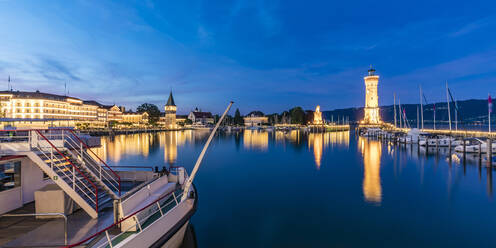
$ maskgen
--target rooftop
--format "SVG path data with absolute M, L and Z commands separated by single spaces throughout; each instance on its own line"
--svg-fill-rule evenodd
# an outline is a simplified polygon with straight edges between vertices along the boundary
M 171 91 L 167 102 L 166 106 L 176 106 L 173 98 L 172 91 Z
M 65 101 L 68 99 L 77 100 L 81 101 L 82 100 L 74 97 L 66 96 L 65 96 L 53 94 L 45 93 L 38 91 L 33 92 L 21 91 L 0 91 L 0 94 L 9 94 L 13 95 L 13 98 L 21 98 L 42 99 L 48 99 L 60 101 Z

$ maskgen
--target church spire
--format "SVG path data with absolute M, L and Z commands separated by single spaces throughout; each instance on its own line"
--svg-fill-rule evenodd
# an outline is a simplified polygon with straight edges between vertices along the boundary
M 167 102 L 166 106 L 176 106 L 173 98 L 172 91 L 171 91 Z

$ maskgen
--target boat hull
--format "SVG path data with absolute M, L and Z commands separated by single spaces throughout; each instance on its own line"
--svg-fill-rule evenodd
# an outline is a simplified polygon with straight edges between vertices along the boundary
M 158 248 L 160 247 L 175 248 L 181 246 L 189 221 L 192 216 L 196 211 L 198 198 L 196 189 L 193 184 L 194 192 L 194 198 L 190 198 L 183 201 L 168 213 L 167 215 L 156 221 L 141 232 L 126 242 L 113 247 L 127 247 L 125 248 L 146 247 Z M 165 234 L 163 230 L 167 230 Z

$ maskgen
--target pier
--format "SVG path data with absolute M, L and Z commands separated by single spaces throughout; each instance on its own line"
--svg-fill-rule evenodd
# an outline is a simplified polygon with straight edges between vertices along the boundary
M 425 129 L 397 128 L 393 125 L 388 123 L 383 123 L 382 125 L 373 127 L 369 126 L 359 126 L 355 129 L 355 133 L 370 138 L 396 145 L 409 147 L 412 149 L 416 148 L 419 153 L 421 149 L 425 151 L 426 155 L 431 152 L 437 154 L 444 153 L 450 161 L 454 155 L 465 163 L 467 159 L 475 161 L 480 165 L 484 164 L 488 167 L 496 167 L 496 163 L 493 160 L 495 143 L 495 133 L 491 132 L 464 130 L 443 130 Z
M 187 130 L 191 130 L 191 128 L 177 128 L 173 129 L 163 128 L 138 128 L 134 129 L 90 129 L 78 130 L 82 133 L 86 133 L 92 136 L 104 136 L 115 135 L 126 134 L 145 133 L 153 133 L 165 131 L 174 131 Z

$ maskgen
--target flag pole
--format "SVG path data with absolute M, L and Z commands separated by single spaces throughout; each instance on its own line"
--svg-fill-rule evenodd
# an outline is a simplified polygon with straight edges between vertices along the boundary
M 490 94 L 488 94 L 488 117 L 489 126 L 488 128 L 490 134 L 491 131 L 491 120 L 492 104 L 492 100 Z

